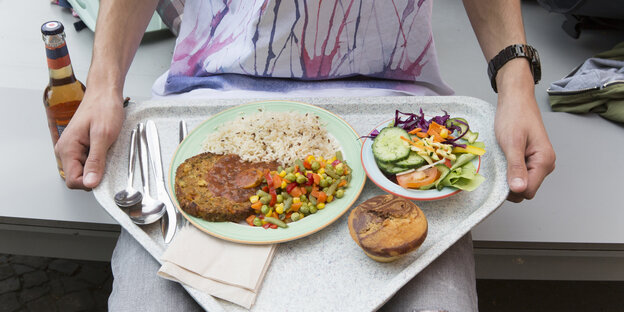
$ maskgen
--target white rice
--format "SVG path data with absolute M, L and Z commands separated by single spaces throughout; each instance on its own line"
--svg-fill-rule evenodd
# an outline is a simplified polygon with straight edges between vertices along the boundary
M 207 136 L 203 143 L 203 151 L 218 154 L 237 154 L 244 160 L 253 162 L 264 161 L 275 161 L 285 166 L 293 165 L 296 159 L 303 159 L 309 155 L 320 156 L 328 159 L 334 156 L 339 147 L 336 141 L 326 130 L 319 117 L 311 113 L 287 112 L 267 112 L 261 111 L 250 116 L 240 116 L 233 121 L 223 125 Z

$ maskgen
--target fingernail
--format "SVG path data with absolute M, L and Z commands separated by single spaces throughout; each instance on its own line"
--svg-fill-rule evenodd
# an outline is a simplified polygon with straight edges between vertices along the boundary
M 510 188 L 515 189 L 519 189 L 524 187 L 525 185 L 525 183 L 523 179 L 519 178 L 514 178 L 511 180 L 510 187 Z
M 83 184 L 87 185 L 87 184 L 91 185 L 95 183 L 96 181 L 96 175 L 94 172 L 90 172 L 86 174 L 86 175 L 83 179 Z

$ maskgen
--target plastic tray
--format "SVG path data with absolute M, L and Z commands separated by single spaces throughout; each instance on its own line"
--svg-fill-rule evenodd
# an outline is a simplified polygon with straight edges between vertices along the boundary
M 308 237 L 279 245 L 252 310 L 259 311 L 365 311 L 378 309 L 403 286 L 448 248 L 501 205 L 508 193 L 505 158 L 494 137 L 494 107 L 484 101 L 467 97 L 407 97 L 321 98 L 289 99 L 321 106 L 344 118 L 361 135 L 368 133 L 372 128 L 393 115 L 396 109 L 406 112 L 415 111 L 422 107 L 426 113 L 436 113 L 446 109 L 452 116 L 464 116 L 480 134 L 480 140 L 485 142 L 487 153 L 483 156 L 480 173 L 486 177 L 486 182 L 473 192 L 463 192 L 446 199 L 429 202 L 417 202 L 429 220 L 429 231 L 427 239 L 417 251 L 391 263 L 378 263 L 367 257 L 349 235 L 346 214 L 325 229 Z M 164 167 L 168 167 L 178 142 L 178 124 L 181 119 L 186 120 L 190 130 L 211 115 L 235 105 L 256 101 L 253 99 L 239 100 L 167 100 L 151 101 L 129 106 L 120 137 L 109 151 L 106 173 L 99 187 L 94 190 L 95 197 L 108 213 L 115 219 L 158 261 L 165 249 L 158 224 L 140 227 L 132 223 L 124 212 L 115 205 L 113 199 L 115 192 L 125 186 L 130 131 L 140 122 L 151 118 L 156 122 L 160 135 Z M 200 305 L 211 311 L 236 311 L 244 308 L 185 287 Z M 368 180 L 361 196 L 354 205 L 384 192 Z M 298 294 L 280 301 L 283 294 Z M 140 188 L 140 179 L 135 179 L 135 187 Z

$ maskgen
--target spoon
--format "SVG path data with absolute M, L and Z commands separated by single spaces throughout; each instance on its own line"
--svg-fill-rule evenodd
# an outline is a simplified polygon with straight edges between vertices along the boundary
M 133 129 L 131 133 L 130 148 L 128 160 L 129 162 L 128 166 L 127 183 L 127 187 L 124 189 L 116 193 L 114 197 L 114 200 L 118 206 L 123 207 L 130 207 L 135 205 L 142 201 L 142 194 L 137 190 L 132 187 L 133 183 L 134 175 L 135 153 L 136 147 L 136 136 L 137 130 Z
M 159 220 L 166 211 L 166 207 L 164 203 L 151 197 L 151 195 L 149 184 L 148 150 L 147 139 L 145 131 L 145 126 L 143 123 L 139 123 L 137 132 L 139 137 L 139 147 L 138 151 L 139 157 L 139 163 L 141 167 L 141 178 L 143 186 L 143 200 L 142 200 L 140 213 L 131 213 L 130 217 L 135 224 L 150 224 Z

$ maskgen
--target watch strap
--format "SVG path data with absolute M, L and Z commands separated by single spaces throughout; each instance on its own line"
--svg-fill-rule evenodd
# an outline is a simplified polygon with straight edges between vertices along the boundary
M 496 77 L 499 70 L 510 60 L 521 57 L 529 60 L 531 72 L 533 76 L 535 85 L 537 84 L 541 78 L 541 66 L 538 53 L 532 46 L 525 44 L 513 44 L 503 49 L 493 58 L 492 58 L 488 64 L 488 75 L 490 79 L 493 90 L 497 93 Z

